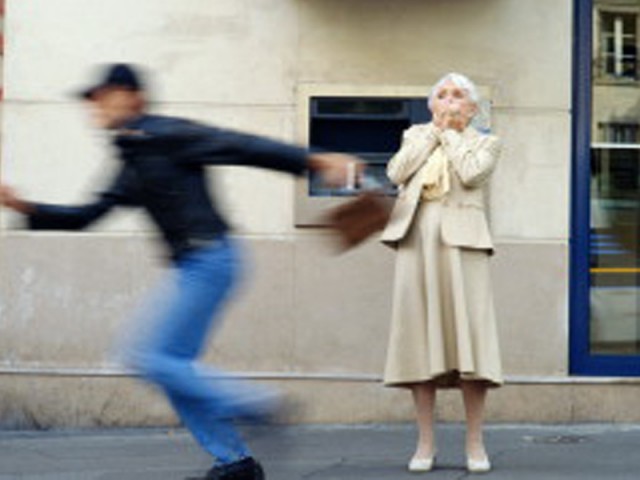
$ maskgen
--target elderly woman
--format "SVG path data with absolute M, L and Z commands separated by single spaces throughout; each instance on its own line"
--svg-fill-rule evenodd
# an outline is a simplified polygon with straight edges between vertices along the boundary
M 410 471 L 428 471 L 433 468 L 435 453 L 433 423 L 436 388 L 458 387 L 462 390 L 467 420 L 466 452 L 468 471 L 487 472 L 491 467 L 484 445 L 482 431 L 484 407 L 487 389 L 502 384 L 502 376 L 489 266 L 493 245 L 487 222 L 484 190 L 496 165 L 500 149 L 496 136 L 482 134 L 469 125 L 477 112 L 478 94 L 474 84 L 462 74 L 450 73 L 437 82 L 428 100 L 433 119 L 431 123 L 411 126 L 404 134 L 401 149 L 389 162 L 387 173 L 392 182 L 399 186 L 399 196 L 381 240 L 397 249 L 396 270 L 391 331 L 385 375 L 386 386 L 410 388 L 416 408 L 419 437 L 416 451 L 409 464 Z

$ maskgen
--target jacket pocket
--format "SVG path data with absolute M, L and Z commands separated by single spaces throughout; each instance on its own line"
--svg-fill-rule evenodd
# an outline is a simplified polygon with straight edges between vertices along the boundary
M 469 205 L 463 208 L 446 206 L 443 210 L 441 232 L 443 242 L 449 246 L 493 251 L 494 247 L 487 221 L 483 209 L 475 205 Z

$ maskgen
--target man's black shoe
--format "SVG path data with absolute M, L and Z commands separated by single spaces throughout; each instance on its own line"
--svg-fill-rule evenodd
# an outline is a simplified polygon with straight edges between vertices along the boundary
M 265 478 L 263 470 L 260 464 L 252 457 L 248 457 L 239 461 L 228 464 L 216 466 L 211 468 L 204 478 L 206 480 L 264 480 Z

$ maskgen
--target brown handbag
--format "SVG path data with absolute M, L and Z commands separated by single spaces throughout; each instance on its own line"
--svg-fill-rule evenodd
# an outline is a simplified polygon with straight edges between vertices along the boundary
M 337 231 L 340 248 L 344 250 L 350 249 L 358 245 L 374 234 L 384 229 L 388 221 L 393 204 L 393 198 L 379 192 L 370 190 L 361 192 L 354 198 L 330 210 L 326 216 L 328 224 Z

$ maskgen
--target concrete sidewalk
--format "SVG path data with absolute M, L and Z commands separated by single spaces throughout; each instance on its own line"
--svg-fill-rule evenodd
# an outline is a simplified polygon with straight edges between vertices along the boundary
M 535 479 L 640 479 L 640 425 L 586 425 L 565 426 L 496 425 L 487 427 L 487 441 L 495 469 L 487 475 L 470 475 L 465 471 L 463 451 L 464 431 L 461 425 L 441 425 L 438 430 L 439 453 L 436 471 L 420 475 L 406 473 L 405 466 L 412 449 L 415 436 L 414 427 L 407 425 L 254 427 L 245 429 L 246 435 L 259 458 L 263 461 L 269 480 L 321 479 L 326 480 L 401 480 L 406 478 L 453 479 L 471 478 L 520 480 Z M 183 430 L 144 429 L 60 432 L 0 432 L 0 479 L 61 480 L 176 480 L 201 473 L 209 467 L 209 460 Z

